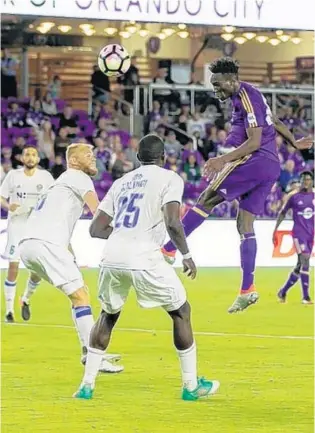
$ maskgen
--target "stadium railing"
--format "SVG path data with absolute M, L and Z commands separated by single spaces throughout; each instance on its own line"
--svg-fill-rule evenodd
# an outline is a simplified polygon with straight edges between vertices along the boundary
M 173 125 L 166 122 L 161 122 L 159 125 L 163 126 L 169 130 L 171 130 L 175 132 L 177 134 L 184 136 L 192 141 L 193 145 L 193 150 L 197 150 L 197 140 L 195 136 L 189 134 L 181 129 L 176 127 Z

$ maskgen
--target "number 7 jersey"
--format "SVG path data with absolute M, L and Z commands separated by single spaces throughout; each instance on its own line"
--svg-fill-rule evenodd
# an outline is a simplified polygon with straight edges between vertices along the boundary
M 125 175 L 114 183 L 99 206 L 99 210 L 103 211 L 112 218 L 113 231 L 109 238 L 106 242 L 101 261 L 102 266 L 122 269 L 145 270 L 154 268 L 157 262 L 163 259 L 160 250 L 165 240 L 166 232 L 162 208 L 166 203 L 173 202 L 181 203 L 184 186 L 182 178 L 174 172 L 155 165 L 145 165 Z

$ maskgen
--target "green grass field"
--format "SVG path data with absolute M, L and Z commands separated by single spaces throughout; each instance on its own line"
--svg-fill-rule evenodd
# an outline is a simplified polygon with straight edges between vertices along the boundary
M 258 269 L 256 281 L 262 295 L 259 303 L 240 315 L 228 315 L 226 311 L 236 295 L 239 282 L 239 271 L 230 269 L 200 270 L 196 281 L 184 280 L 193 309 L 193 321 L 198 349 L 200 375 L 221 380 L 220 394 L 200 402 L 184 402 L 180 400 L 180 380 L 178 360 L 172 345 L 171 321 L 162 310 L 145 311 L 137 307 L 134 296 L 130 298 L 120 319 L 109 351 L 122 354 L 125 371 L 119 375 L 99 375 L 94 400 L 80 401 L 70 398 L 83 377 L 78 340 L 72 325 L 69 305 L 63 294 L 46 284 L 42 284 L 32 299 L 32 319 L 27 325 L 2 325 L 2 433 L 88 433 L 95 432 L 118 433 L 248 433 L 310 433 L 314 431 L 314 411 L 313 390 L 314 380 L 313 357 L 313 307 L 300 305 L 300 286 L 293 288 L 287 305 L 281 305 L 276 302 L 275 293 L 288 274 L 288 269 Z M 97 271 L 86 271 L 85 276 L 90 289 L 95 316 L 99 310 L 96 294 Z M 19 294 L 23 290 L 27 273 L 22 271 L 19 281 Z M 15 318 L 21 323 L 17 305 Z

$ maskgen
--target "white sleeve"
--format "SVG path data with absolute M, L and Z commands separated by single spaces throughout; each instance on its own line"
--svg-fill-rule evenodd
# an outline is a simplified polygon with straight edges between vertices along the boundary
M 178 175 L 174 173 L 164 190 L 162 194 L 162 206 L 170 202 L 177 202 L 182 203 L 182 198 L 184 190 L 184 182 L 182 178 Z
M 114 210 L 114 196 L 113 187 L 111 187 L 104 198 L 99 205 L 98 209 L 104 212 L 108 215 L 113 218 L 114 216 L 115 211 Z
M 90 192 L 95 192 L 95 190 L 93 182 L 91 178 L 87 175 L 81 172 L 77 172 L 75 177 L 72 181 L 72 185 L 71 185 L 73 188 L 80 196 L 83 199 L 86 193 Z
M 54 180 L 53 176 L 48 171 L 44 174 L 46 174 L 45 179 L 44 191 L 48 191 L 46 190 L 53 184 Z
M 12 187 L 12 171 L 10 171 L 5 177 L 1 185 L 1 196 L 7 199 L 9 198 L 11 189 Z

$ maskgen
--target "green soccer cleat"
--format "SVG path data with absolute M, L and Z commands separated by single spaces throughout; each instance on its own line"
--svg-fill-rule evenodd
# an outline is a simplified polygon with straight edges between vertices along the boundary
M 203 378 L 198 378 L 198 384 L 197 388 L 191 391 L 190 392 L 187 388 L 183 388 L 182 395 L 182 399 L 186 401 L 195 401 L 208 396 L 216 393 L 220 386 L 220 382 L 215 380 L 211 381 L 207 380 L 202 377 Z
M 73 397 L 79 399 L 84 399 L 89 400 L 93 398 L 93 394 L 94 390 L 92 389 L 91 385 L 86 384 L 82 386 L 81 386 L 77 392 L 73 394 Z
M 234 313 L 242 311 L 249 307 L 251 305 L 256 303 L 259 299 L 259 294 L 254 291 L 247 294 L 244 294 L 238 295 L 236 299 L 232 305 L 228 310 L 229 313 Z

